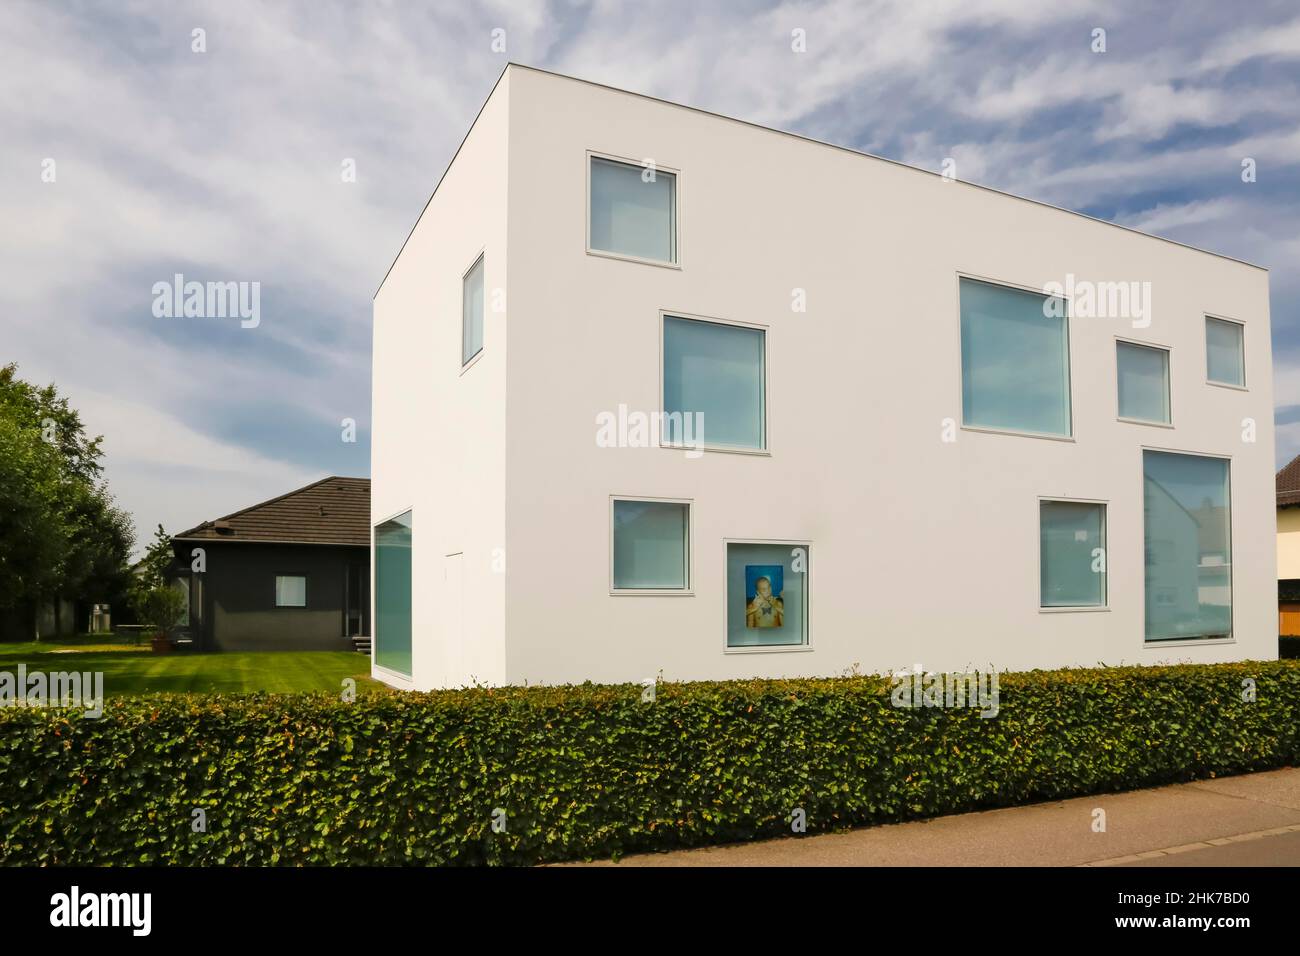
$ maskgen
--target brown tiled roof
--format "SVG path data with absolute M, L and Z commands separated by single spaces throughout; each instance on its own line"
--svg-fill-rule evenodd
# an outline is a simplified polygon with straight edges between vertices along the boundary
M 173 537 L 177 539 L 212 539 L 217 540 L 370 546 L 370 479 L 338 476 L 325 478 L 286 494 L 200 525 Z
M 1300 505 L 1300 456 L 1297 456 L 1276 474 L 1276 502 L 1279 507 L 1283 506 Z

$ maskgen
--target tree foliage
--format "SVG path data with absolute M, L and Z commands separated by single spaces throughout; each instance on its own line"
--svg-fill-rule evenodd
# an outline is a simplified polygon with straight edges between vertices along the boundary
M 18 378 L 13 363 L 0 368 L 0 609 L 59 595 L 70 597 L 104 597 L 124 591 L 129 574 L 127 563 L 135 539 L 129 516 L 116 506 L 102 478 L 102 436 L 89 437 L 78 413 L 52 384 L 40 388 Z

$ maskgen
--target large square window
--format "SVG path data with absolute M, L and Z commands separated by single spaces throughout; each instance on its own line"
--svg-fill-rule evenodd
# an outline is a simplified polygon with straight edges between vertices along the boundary
M 466 364 L 483 349 L 484 337 L 484 320 L 485 306 L 484 283 L 484 259 L 481 255 L 463 278 L 462 306 L 463 310 L 463 339 L 462 364 Z
M 1226 459 L 1146 450 L 1143 454 L 1144 490 L 1145 637 L 1147 641 L 1229 638 L 1232 632 L 1231 515 L 1229 463 Z
M 375 615 L 374 658 L 376 665 L 409 677 L 412 672 L 412 540 L 413 528 L 412 513 L 408 511 L 375 527 L 374 567 L 375 583 Z
M 276 576 L 275 581 L 276 588 L 275 601 L 275 607 L 306 607 L 307 580 L 305 576 Z
M 1095 503 L 1045 500 L 1040 502 L 1040 606 L 1044 608 L 1072 608 L 1105 607 L 1107 602 L 1105 538 L 1105 505 Z
M 1214 383 L 1245 387 L 1244 363 L 1244 342 L 1243 327 L 1240 323 L 1206 317 L 1207 380 Z
M 728 542 L 726 549 L 727 644 L 729 648 L 803 646 L 809 643 L 808 590 L 809 546 L 803 545 Z
M 676 217 L 676 174 L 646 166 L 618 162 L 593 156 L 590 161 L 589 234 L 588 238 L 590 250 L 671 264 L 677 262 Z
M 616 591 L 684 591 L 689 588 L 690 506 L 685 502 L 615 499 L 612 503 L 612 588 Z
M 1138 421 L 1168 424 L 1170 420 L 1169 375 L 1169 353 L 1165 349 L 1121 341 L 1117 343 L 1117 372 L 1119 417 Z
M 663 438 L 668 443 L 724 448 L 760 450 L 766 448 L 765 395 L 765 332 L 759 329 L 665 315 L 663 334 L 663 379 L 664 417 Z
M 1067 306 L 1063 299 L 964 278 L 960 282 L 962 402 L 963 425 L 1067 437 L 1071 435 L 1071 417 Z

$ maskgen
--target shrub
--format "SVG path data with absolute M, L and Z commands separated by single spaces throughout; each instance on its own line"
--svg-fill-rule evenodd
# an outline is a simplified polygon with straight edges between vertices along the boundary
M 660 684 L 653 701 L 643 703 L 640 685 L 568 686 L 363 695 L 350 704 L 325 696 L 164 696 L 111 700 L 99 721 L 52 709 L 0 709 L 0 860 L 9 864 L 520 864 L 787 835 L 791 811 L 802 807 L 810 832 L 1263 769 L 1295 763 L 1300 745 L 1300 664 L 1284 661 L 1000 674 L 1000 712 L 987 720 L 974 709 L 899 709 L 891 705 L 888 680 L 874 677 Z M 195 809 L 206 811 L 206 832 L 194 832 Z M 493 832 L 493 812 L 504 810 L 505 832 Z M 1254 680 L 1255 700 L 1242 700 L 1246 679 Z

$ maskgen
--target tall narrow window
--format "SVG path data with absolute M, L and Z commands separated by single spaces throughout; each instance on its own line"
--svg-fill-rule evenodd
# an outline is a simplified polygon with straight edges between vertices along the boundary
M 1044 608 L 1104 607 L 1107 602 L 1105 538 L 1105 506 L 1094 502 L 1040 501 L 1040 606 Z
M 664 316 L 663 355 L 664 440 L 671 444 L 758 450 L 765 449 L 765 332 L 759 329 L 674 317 Z
M 1229 462 L 1223 459 L 1144 450 L 1145 616 L 1147 641 L 1229 637 L 1232 632 L 1231 514 Z
M 961 340 L 963 421 L 965 425 L 1059 436 L 1071 436 L 1071 414 L 1067 308 L 1063 299 L 963 278 L 960 282 Z
M 689 588 L 689 503 L 677 502 L 615 499 L 612 503 L 612 545 L 612 586 L 614 590 L 646 590 L 681 591 Z
M 653 167 L 622 163 L 592 156 L 590 163 L 590 194 L 589 249 L 664 263 L 677 263 L 676 219 L 676 175 Z
M 1240 323 L 1206 317 L 1207 380 L 1214 383 L 1245 387 L 1243 327 Z
M 412 672 L 412 537 L 413 529 L 412 512 L 408 512 L 376 526 L 374 555 L 375 567 L 375 608 L 374 659 L 377 665 L 409 677 Z
M 463 340 L 462 365 L 466 364 L 483 349 L 485 300 L 484 293 L 484 257 L 480 256 L 463 279 Z
M 1170 420 L 1169 375 L 1169 352 L 1164 349 L 1125 342 L 1117 342 L 1117 372 L 1119 417 L 1139 421 L 1168 424 Z

